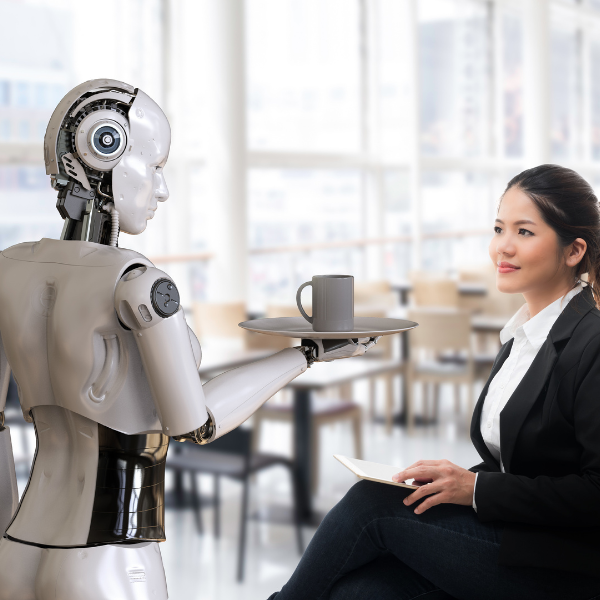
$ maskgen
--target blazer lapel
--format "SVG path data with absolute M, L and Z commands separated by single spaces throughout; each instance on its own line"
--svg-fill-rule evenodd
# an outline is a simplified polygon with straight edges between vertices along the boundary
M 574 296 L 559 316 L 551 329 L 547 338 L 541 347 L 528 370 L 500 414 L 500 439 L 502 463 L 506 472 L 510 472 L 510 467 L 517 438 L 520 430 L 528 414 L 538 398 L 543 388 L 550 376 L 558 358 L 556 346 L 559 342 L 570 338 L 575 328 L 580 321 L 595 305 L 590 287 L 586 286 L 578 295 Z
M 474 446 L 484 461 L 491 467 L 495 469 L 499 469 L 499 464 L 492 455 L 484 441 L 481 434 L 480 423 L 482 408 L 491 382 L 510 354 L 514 339 L 512 338 L 502 346 L 495 360 L 492 370 L 476 404 L 471 421 L 470 434 L 471 439 Z

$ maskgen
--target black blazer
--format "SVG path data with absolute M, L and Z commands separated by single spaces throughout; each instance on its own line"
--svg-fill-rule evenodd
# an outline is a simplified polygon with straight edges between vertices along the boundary
M 478 519 L 483 522 L 499 520 L 504 522 L 499 564 L 518 566 L 533 566 L 579 572 L 600 576 L 600 312 L 595 306 L 590 286 L 573 297 L 557 319 L 531 365 L 500 414 L 501 455 L 505 470 L 504 474 L 484 443 L 480 430 L 481 410 L 491 381 L 509 355 L 514 338 L 501 347 L 489 377 L 476 405 L 471 424 L 471 440 L 484 462 L 470 469 L 478 474 L 475 495 Z

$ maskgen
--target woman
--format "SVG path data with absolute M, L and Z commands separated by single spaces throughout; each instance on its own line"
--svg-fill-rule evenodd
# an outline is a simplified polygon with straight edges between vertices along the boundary
M 409 600 L 414 598 L 441 599 L 600 599 L 600 310 L 600 215 L 598 201 L 590 186 L 574 171 L 555 165 L 540 165 L 511 179 L 501 199 L 488 254 L 497 268 L 497 287 L 503 293 L 522 293 L 526 301 L 501 332 L 502 346 L 474 411 L 470 436 L 483 461 L 468 471 L 447 461 L 420 461 L 395 476 L 397 481 L 415 478 L 421 485 L 416 491 L 365 481 L 358 482 L 324 519 L 292 577 L 279 593 L 270 596 L 278 600 L 343 599 Z M 587 272 L 591 287 L 579 280 Z

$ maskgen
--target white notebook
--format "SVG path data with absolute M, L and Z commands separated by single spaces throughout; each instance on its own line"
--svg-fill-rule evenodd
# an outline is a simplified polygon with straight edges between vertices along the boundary
M 402 483 L 398 483 L 392 480 L 392 476 L 401 471 L 402 469 L 398 467 L 351 458 L 340 455 L 333 455 L 337 460 L 360 478 L 372 481 L 379 482 L 401 487 L 412 489 L 417 489 L 419 486 Z

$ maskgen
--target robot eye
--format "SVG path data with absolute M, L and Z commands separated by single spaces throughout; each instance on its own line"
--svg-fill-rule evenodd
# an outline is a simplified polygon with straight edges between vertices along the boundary
M 93 134 L 92 141 L 95 150 L 99 153 L 107 157 L 111 156 L 117 153 L 122 143 L 122 137 L 120 133 L 116 128 L 109 125 L 103 125 L 95 130 Z

